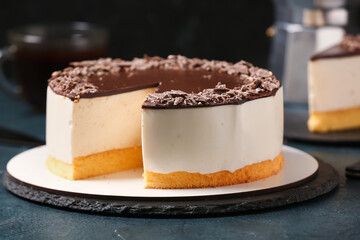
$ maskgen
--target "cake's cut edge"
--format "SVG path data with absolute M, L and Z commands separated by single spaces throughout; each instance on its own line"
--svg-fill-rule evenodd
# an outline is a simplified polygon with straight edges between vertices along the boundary
M 360 106 L 358 107 L 341 110 L 324 112 L 310 112 L 309 119 L 307 123 L 309 130 L 312 132 L 324 133 L 332 131 L 338 131 L 352 129 L 356 128 L 360 128 Z
M 136 146 L 138 147 L 133 147 L 121 149 L 116 149 L 98 153 L 80 157 L 74 158 L 73 162 L 72 164 L 66 163 L 53 157 L 54 156 L 48 155 L 46 163 L 48 169 L 55 174 L 61 177 L 72 180 L 78 180 L 96 176 L 101 175 L 108 174 L 120 171 L 128 170 L 142 167 L 142 153 L 141 146 Z
M 284 160 L 282 152 L 272 160 L 267 160 L 240 168 L 234 172 L 226 171 L 222 171 L 208 174 L 192 173 L 182 171 L 174 172 L 166 174 L 153 172 L 145 170 L 143 176 L 144 178 L 145 188 L 164 189 L 180 189 L 197 188 L 214 187 L 244 183 L 259 180 L 277 174 L 283 167 Z

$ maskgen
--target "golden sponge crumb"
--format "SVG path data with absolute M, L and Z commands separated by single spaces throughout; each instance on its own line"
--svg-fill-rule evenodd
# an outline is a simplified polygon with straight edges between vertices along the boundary
M 266 160 L 262 162 L 249 165 L 235 171 L 236 172 L 222 171 L 208 174 L 192 173 L 181 171 L 165 174 L 152 172 L 145 170 L 143 175 L 144 177 L 145 188 L 169 189 L 192 188 L 199 188 L 223 186 L 255 181 L 264 178 L 271 176 L 277 173 L 283 168 L 283 156 L 281 151 L 280 154 L 272 160 Z
M 360 128 L 360 106 L 355 108 L 351 108 L 343 110 L 324 112 L 311 112 L 307 125 L 308 124 L 309 131 L 314 132 L 324 133 L 332 131 L 338 131 L 356 128 Z
M 61 177 L 72 180 L 76 180 L 83 179 L 95 176 L 107 174 L 125 170 L 133 169 L 142 167 L 142 155 L 141 146 L 128 148 L 111 150 L 90 155 L 81 157 L 74 158 L 72 164 L 66 163 L 55 158 L 49 155 L 46 163 L 49 170 L 55 174 Z

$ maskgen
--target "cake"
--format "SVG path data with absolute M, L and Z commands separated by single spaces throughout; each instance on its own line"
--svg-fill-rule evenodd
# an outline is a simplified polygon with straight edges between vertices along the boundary
M 146 188 L 185 188 L 222 186 L 257 180 L 273 175 L 280 171 L 283 165 L 282 147 L 283 127 L 283 104 L 281 84 L 270 71 L 256 67 L 244 60 L 234 64 L 222 61 L 211 61 L 172 55 L 167 58 L 153 57 L 136 58 L 131 61 L 116 59 L 102 59 L 72 63 L 70 67 L 53 73 L 49 81 L 47 100 L 47 123 L 46 136 L 48 152 L 47 167 L 54 173 L 65 178 L 75 180 L 114 172 L 142 167 L 144 168 L 144 182 Z
M 308 127 L 311 132 L 316 132 L 323 133 L 331 131 L 337 131 L 351 129 L 360 127 L 360 36 L 347 35 L 340 43 L 320 53 L 316 54 L 310 59 L 308 68 L 309 94 L 309 114 Z

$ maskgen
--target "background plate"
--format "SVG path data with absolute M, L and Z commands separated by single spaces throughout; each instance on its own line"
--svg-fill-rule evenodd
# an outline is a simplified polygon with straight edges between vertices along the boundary
M 336 144 L 340 143 L 347 144 L 360 144 L 360 129 L 319 134 L 320 133 L 313 133 L 309 132 L 307 127 L 308 113 L 308 107 L 301 105 L 297 105 L 286 105 L 284 111 L 284 137 L 288 139 L 295 140 L 306 141 L 316 143 L 331 143 Z

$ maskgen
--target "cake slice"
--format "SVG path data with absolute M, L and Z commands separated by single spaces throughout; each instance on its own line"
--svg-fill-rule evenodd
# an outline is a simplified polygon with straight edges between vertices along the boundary
M 360 35 L 356 36 L 349 35 L 344 37 L 341 43 L 313 56 L 309 62 L 308 72 L 309 90 L 309 114 L 308 127 L 310 131 L 323 133 L 331 131 L 337 131 L 351 129 L 360 127 Z
M 47 99 L 47 119 L 46 138 L 49 156 L 48 155 L 47 165 L 50 170 L 56 174 L 62 177 L 73 180 L 82 179 L 105 174 L 112 173 L 118 171 L 142 167 L 141 134 L 141 104 L 148 93 L 154 92 L 155 88 L 148 88 L 115 95 L 92 98 L 85 98 L 76 101 L 57 94 L 50 88 L 48 88 Z
M 257 98 L 259 89 L 251 89 L 233 90 L 227 89 L 225 85 L 218 84 L 214 89 L 207 89 L 200 93 L 187 95 L 182 92 L 174 91 L 161 94 L 150 94 L 143 106 L 143 123 L 142 140 L 143 146 L 144 180 L 146 188 L 187 188 L 214 187 L 254 181 L 274 175 L 282 169 L 283 163 L 283 157 L 281 152 L 283 136 L 283 90 L 274 84 L 273 94 L 262 98 Z M 250 101 L 246 97 L 254 93 L 255 98 Z

